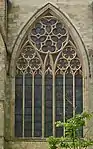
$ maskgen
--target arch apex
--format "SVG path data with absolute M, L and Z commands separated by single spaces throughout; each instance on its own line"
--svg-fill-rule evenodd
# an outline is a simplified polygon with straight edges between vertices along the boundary
M 31 17 L 30 18 L 25 24 L 22 28 L 14 44 L 12 51 L 12 57 L 11 62 L 10 69 L 15 67 L 13 65 L 15 64 L 16 58 L 16 56 L 19 49 L 20 52 L 20 47 L 22 46 L 22 42 L 23 42 L 25 37 L 27 36 L 28 32 L 38 19 L 43 16 L 46 15 L 47 10 L 51 10 L 48 12 L 50 13 L 59 20 L 64 23 L 64 24 L 68 30 L 70 35 L 71 35 L 72 39 L 74 39 L 74 42 L 77 48 L 78 50 L 79 48 L 78 52 L 81 58 L 83 66 L 85 70 L 85 77 L 88 73 L 89 75 L 89 61 L 87 55 L 86 49 L 80 35 L 70 19 L 69 19 L 68 15 L 67 15 L 56 7 L 53 3 L 49 2 L 47 2 L 47 3 L 43 5 L 44 6 L 39 9 L 38 9 L 36 13 Z M 87 65 L 87 70 L 85 69 L 86 67 Z
M 53 7 L 59 7 L 54 3 L 49 1 L 43 4 L 45 5 L 42 6 L 46 7 L 50 7 L 49 8 L 52 6 Z

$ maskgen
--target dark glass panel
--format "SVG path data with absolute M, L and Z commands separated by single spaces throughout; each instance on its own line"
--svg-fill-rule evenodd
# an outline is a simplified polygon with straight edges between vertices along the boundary
M 67 74 L 66 75 L 66 79 L 65 77 L 66 81 L 65 89 L 66 91 L 65 92 L 66 96 L 65 101 L 65 115 L 66 119 L 71 118 L 73 115 L 73 75 L 69 73 Z
M 23 101 L 22 103 L 23 95 L 23 76 L 21 75 L 17 75 L 15 78 L 15 136 L 18 137 L 22 137 L 22 115 L 23 117 L 22 112 L 22 107 Z
M 31 137 L 31 132 L 32 134 L 31 129 L 27 129 L 29 128 L 25 129 L 24 130 L 24 136 L 27 137 Z M 26 125 L 26 124 L 25 123 L 25 125 Z M 31 125 L 30 126 L 31 128 Z
M 57 21 L 57 20 L 53 18 L 49 21 L 51 25 L 54 25 Z
M 62 28 L 62 23 L 58 22 L 56 25 L 56 28 Z
M 49 21 L 45 18 L 42 18 L 41 21 L 44 25 L 48 25 Z
M 22 115 L 21 114 L 17 114 L 16 113 L 15 118 L 17 122 L 21 122 L 22 120 Z
M 22 137 L 22 121 L 15 121 L 15 136 L 18 137 Z
M 32 135 L 32 75 L 30 74 L 26 74 L 25 77 L 25 102 L 24 117 L 24 136 L 27 137 L 31 137 Z
M 56 107 L 55 106 L 56 109 L 56 116 L 55 114 L 56 118 L 55 116 L 56 121 L 63 121 L 63 76 L 59 74 L 57 76 L 56 74 L 55 83 L 55 93 L 56 105 L 55 103 Z M 64 136 L 63 135 L 63 128 L 56 128 L 56 137 Z
M 27 115 L 31 115 L 32 113 L 32 111 L 31 106 L 29 107 L 25 107 L 25 114 Z
M 83 110 L 83 89 L 82 80 L 82 76 L 80 75 L 76 75 L 75 78 L 75 88 L 76 100 L 75 104 L 76 108 L 76 113 L 78 113 L 78 114 L 82 112 Z
M 39 34 L 42 35 L 46 32 L 45 31 L 42 27 Z
M 28 115 L 25 114 L 24 116 L 25 122 L 30 121 L 28 122 L 32 122 L 32 116 L 30 114 Z
M 22 99 L 18 99 L 16 95 L 15 100 L 16 98 L 15 103 L 15 114 L 22 114 L 22 103 L 23 105 Z
M 35 126 L 34 131 L 34 136 L 37 137 L 41 137 L 42 135 L 42 78 L 40 74 L 37 74 L 35 77 L 35 81 L 34 96 L 34 104 L 35 108 L 34 113 L 35 111 L 34 116 L 35 121 L 34 128 Z
M 41 23 L 36 23 L 35 27 L 38 28 L 36 27 L 40 27 L 41 29 L 42 25 Z
M 23 79 L 22 75 L 17 75 L 15 79 L 15 85 L 18 86 L 16 85 L 21 85 L 21 87 L 23 83 Z
M 43 46 L 42 49 L 45 53 L 46 52 L 48 51 L 47 46 Z
M 31 115 L 27 116 L 29 115 L 25 116 L 24 127 L 25 125 L 24 132 L 24 136 L 27 137 L 31 137 L 32 135 L 32 131 L 31 126 L 32 128 L 32 122 Z
M 39 50 L 41 46 L 41 43 L 36 43 L 36 46 Z
M 41 28 L 39 26 L 38 28 L 37 26 L 36 31 L 37 34 L 40 33 Z
M 76 98 L 75 102 L 76 110 L 76 114 L 79 114 L 83 112 L 83 83 L 82 76 L 79 74 L 75 76 L 75 92 Z M 81 136 L 82 138 L 83 136 L 83 127 L 82 127 L 77 131 L 77 135 Z
M 57 40 L 59 39 L 55 36 L 52 36 L 51 39 L 55 42 L 59 41 Z
M 62 46 L 62 41 L 59 39 L 57 43 L 57 45 L 58 51 Z
M 49 34 L 51 31 L 51 26 L 49 25 L 46 26 L 46 30 Z
M 46 40 L 46 36 L 41 36 L 40 38 L 40 42 L 44 42 Z
M 40 122 L 37 118 L 37 121 L 35 123 L 35 137 L 41 137 L 42 135 L 42 128 L 41 130 L 42 126 L 42 125 L 41 121 L 42 122 L 40 117 Z
M 53 115 L 52 114 L 52 75 L 48 74 L 45 76 L 45 132 L 44 130 L 45 134 L 45 137 L 52 136 L 53 135 L 52 130 L 53 132 L 52 127 L 53 129 L 52 119 Z

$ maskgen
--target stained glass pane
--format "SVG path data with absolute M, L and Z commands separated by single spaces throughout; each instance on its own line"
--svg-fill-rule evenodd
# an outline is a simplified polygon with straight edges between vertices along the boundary
M 62 121 L 72 117 L 73 115 L 73 100 L 74 100 L 73 96 L 75 95 L 75 99 L 76 113 L 81 113 L 83 108 L 83 91 L 82 76 L 77 74 L 75 77 L 75 82 L 74 82 L 72 73 L 79 71 L 77 70 L 82 71 L 80 60 L 76 52 L 77 48 L 70 35 L 64 23 L 63 23 L 57 18 L 56 18 L 48 12 L 45 16 L 43 16 L 36 21 L 32 26 L 27 34 L 22 47 L 21 48 L 21 52 L 16 62 L 16 72 L 21 74 L 25 72 L 29 73 L 25 75 L 25 81 L 23 75 L 17 75 L 15 79 L 15 136 L 22 137 L 22 133 L 24 137 L 32 137 L 32 133 L 34 137 L 42 137 L 42 123 L 44 123 L 44 137 L 52 136 L 56 132 L 56 137 L 63 136 L 63 128 L 56 128 L 54 133 L 53 119 L 55 115 L 55 121 Z M 42 76 L 45 75 L 44 84 L 43 88 L 44 92 L 42 94 Z M 55 87 L 53 82 L 51 73 L 56 74 L 55 79 Z M 35 74 L 32 87 L 32 76 L 31 73 Z M 45 71 L 42 71 L 42 64 L 44 64 Z M 44 105 L 42 102 L 42 95 L 44 95 Z M 67 72 L 63 78 L 62 72 Z M 53 98 L 55 95 L 55 104 L 54 106 Z M 42 122 L 42 114 L 44 119 L 44 122 Z M 42 108 L 44 109 L 44 113 L 42 113 Z M 55 107 L 55 113 L 52 112 Z M 41 76 L 38 72 L 42 72 Z M 55 89 L 55 94 L 53 91 L 54 87 Z M 55 69 L 55 63 L 57 64 Z M 31 46 L 31 42 L 32 44 L 34 46 Z M 45 72 L 47 72 L 46 76 L 45 74 Z M 22 86 L 24 82 L 24 87 Z M 75 86 L 72 84 L 75 83 Z M 34 127 L 34 130 L 31 129 Z M 47 62 L 45 62 L 46 60 L 47 58 Z M 32 101 L 33 98 L 33 103 Z
M 22 121 L 15 121 L 15 137 L 22 137 Z
M 51 52 L 55 52 L 61 50 L 61 49 L 63 45 L 63 43 L 65 43 L 68 41 L 66 40 L 68 36 L 67 33 L 67 31 L 65 27 L 65 25 L 64 25 L 58 20 L 54 17 L 50 17 L 44 18 L 45 17 L 41 18 L 41 20 L 39 20 L 37 24 L 34 25 L 34 28 L 32 28 L 31 33 L 31 34 L 30 38 L 32 42 L 34 42 L 35 45 L 38 49 L 39 50 L 42 52 L 46 52 L 50 51 Z M 48 44 L 46 42 L 49 40 L 51 39 L 51 44 L 46 45 Z M 39 24 L 38 26 L 36 25 Z M 41 46 L 44 45 L 46 46 Z M 54 43 L 54 47 L 53 45 Z M 38 45 L 40 46 L 37 46 Z
M 65 94 L 66 94 L 65 101 L 65 115 L 66 119 L 71 118 L 73 115 L 73 78 L 72 74 L 68 73 L 67 75 L 66 73 L 66 80 L 65 91 L 66 89 Z
M 56 107 L 55 106 L 56 111 L 55 120 L 58 121 L 63 121 L 63 76 L 59 74 L 59 75 L 56 76 L 55 81 L 55 93 L 56 105 L 55 103 Z M 63 136 L 63 128 L 56 128 L 56 136 L 58 137 Z
M 34 136 L 37 137 L 41 137 L 42 135 L 42 78 L 40 74 L 37 74 L 35 77 L 35 86 L 34 99 L 34 103 L 35 107 L 34 111 L 35 113 L 34 117 L 35 121 L 34 128 L 35 126 L 34 133 L 35 133 Z
M 53 135 L 52 130 L 53 126 L 52 121 L 52 107 L 53 109 L 52 104 L 52 75 L 49 74 L 45 76 L 45 129 L 44 134 L 45 132 L 45 137 L 52 136 Z
M 23 76 L 21 75 L 17 75 L 15 78 L 15 136 L 18 137 L 22 137 L 22 101 L 23 95 L 22 97 L 23 93 Z
M 79 114 L 83 112 L 83 89 L 82 76 L 79 74 L 75 76 L 75 90 L 76 98 L 75 102 L 76 110 L 76 114 Z M 77 135 L 84 137 L 83 136 L 83 128 L 82 127 L 77 131 Z
M 78 114 L 82 112 L 83 108 L 83 89 L 82 80 L 82 76 L 78 74 L 78 75 L 75 76 L 75 86 L 76 100 L 75 104 L 76 106 L 76 113 L 78 113 Z
M 26 74 L 25 77 L 25 102 L 24 117 L 24 136 L 27 137 L 31 137 L 32 133 L 32 78 L 31 74 Z

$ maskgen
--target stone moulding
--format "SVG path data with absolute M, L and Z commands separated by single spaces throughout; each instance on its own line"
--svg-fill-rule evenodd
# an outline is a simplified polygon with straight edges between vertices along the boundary
M 37 19 L 41 16 L 43 16 L 46 11 L 51 13 L 54 16 L 58 18 L 58 19 L 63 21 L 66 27 L 66 29 L 67 27 L 71 36 L 73 40 L 74 38 L 74 42 L 77 48 L 77 54 L 79 55 L 81 62 L 83 70 L 83 77 L 84 81 L 83 81 L 84 83 L 83 94 L 84 92 L 83 96 L 84 102 L 83 100 L 84 109 L 87 110 L 88 108 L 88 92 L 89 76 L 90 72 L 89 65 L 89 61 L 86 49 L 81 37 L 76 28 L 73 24 L 69 17 L 63 12 L 50 3 L 45 4 L 42 8 L 38 9 L 36 13 L 29 19 L 23 27 L 18 35 L 18 36 L 13 46 L 12 50 L 12 54 L 11 58 L 10 67 L 9 73 L 12 78 L 14 79 L 15 77 L 15 72 L 16 66 L 15 68 L 16 62 L 16 60 L 18 57 L 19 56 L 21 47 L 27 35 L 28 31 Z M 13 92 L 14 94 L 15 88 L 14 90 L 14 85 L 12 82 L 13 86 Z M 13 94 L 13 98 L 12 100 L 15 100 L 14 96 Z
M 79 51 L 77 51 L 80 57 L 81 57 L 81 61 L 83 65 L 83 67 L 88 68 L 84 71 L 85 75 L 85 76 L 89 76 L 90 71 L 89 68 L 89 61 L 87 53 L 87 51 L 81 37 L 76 28 L 73 24 L 71 20 L 70 19 L 67 14 L 66 14 L 50 3 L 47 3 L 47 4 L 42 7 L 43 8 L 38 9 L 36 13 L 28 20 L 22 28 L 16 39 L 12 49 L 12 53 L 10 67 L 10 72 L 13 72 L 10 74 L 14 75 L 14 71 L 11 71 L 13 67 L 15 64 L 15 62 L 18 51 L 20 51 L 20 47 L 27 33 L 27 32 L 31 26 L 42 14 L 48 10 L 50 10 L 52 14 L 59 18 L 61 20 L 62 20 L 69 30 L 70 33 L 72 37 L 73 38 L 78 50 Z

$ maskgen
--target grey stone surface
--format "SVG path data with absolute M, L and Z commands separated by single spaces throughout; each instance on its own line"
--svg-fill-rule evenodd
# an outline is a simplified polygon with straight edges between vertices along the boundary
M 86 48 L 88 55 L 90 67 L 90 73 L 87 77 L 88 82 L 88 86 L 85 93 L 85 97 L 86 95 L 88 100 L 84 100 L 85 107 L 85 111 L 86 109 L 92 111 L 93 111 L 93 4 L 92 0 L 48 0 L 50 1 L 44 0 L 11 0 L 11 5 L 8 5 L 8 9 L 7 7 L 8 12 L 6 14 L 5 0 L 0 0 L 0 33 L 1 31 L 4 39 L 3 41 L 1 34 L 0 37 L 0 138 L 0 149 L 4 149 L 4 141 L 3 137 L 5 137 L 5 149 L 15 149 L 24 147 L 24 149 L 47 149 L 47 143 L 45 142 L 31 142 L 31 140 L 27 142 L 22 141 L 14 141 L 13 139 L 9 142 L 10 141 L 13 134 L 12 121 L 13 121 L 11 115 L 13 111 L 11 110 L 13 105 L 14 105 L 14 97 L 12 93 L 13 92 L 14 94 L 14 92 L 11 88 L 13 82 L 11 81 L 12 77 L 11 72 L 9 72 L 9 68 L 11 60 L 12 53 L 14 45 L 15 42 L 18 37 L 19 33 L 30 18 L 41 8 L 48 2 L 52 3 L 54 5 L 61 11 L 65 13 L 72 22 L 75 27 L 79 33 Z M 93 127 L 90 132 L 91 136 L 93 136 Z M 17 50 L 18 46 L 18 45 L 14 46 Z M 4 124 L 4 120 L 5 118 L 5 126 Z M 5 113 L 5 117 L 4 118 L 4 113 Z M 21 41 L 21 37 L 20 35 L 20 39 Z M 4 41 L 6 42 L 4 45 Z M 85 90 L 86 86 L 84 86 Z M 83 61 L 85 61 L 84 58 Z M 86 78 L 83 79 L 86 80 Z M 5 135 L 4 133 L 5 130 Z

